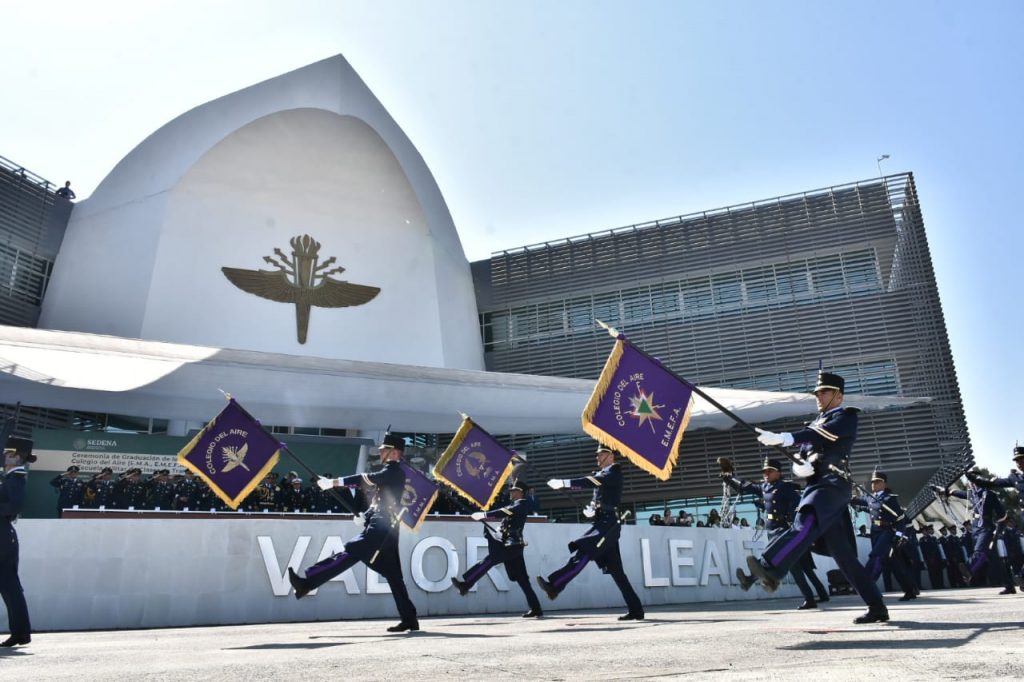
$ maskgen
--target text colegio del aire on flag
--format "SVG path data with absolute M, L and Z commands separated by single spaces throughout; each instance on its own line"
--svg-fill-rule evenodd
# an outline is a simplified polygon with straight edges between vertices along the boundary
M 604 445 L 618 450 L 636 465 L 662 481 L 669 478 L 678 458 L 678 449 L 690 417 L 693 401 L 693 386 L 681 380 L 659 362 L 634 346 L 623 335 L 619 334 L 582 415 L 583 430 Z
M 279 460 L 282 444 L 263 429 L 259 422 L 231 397 L 224 409 L 199 432 L 178 454 L 177 462 L 189 469 L 207 483 L 212 491 L 232 509 L 236 509 L 274 467 Z
M 512 460 L 514 453 L 503 446 L 490 434 L 474 422 L 467 415 L 463 415 L 463 420 L 451 443 L 438 460 L 433 469 L 435 478 L 449 485 L 460 495 L 484 510 L 490 508 L 513 469 Z

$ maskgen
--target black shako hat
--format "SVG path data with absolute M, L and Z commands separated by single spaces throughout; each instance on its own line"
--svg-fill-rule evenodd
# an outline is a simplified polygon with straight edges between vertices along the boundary
M 886 473 L 876 470 L 872 473 L 871 482 L 878 480 L 882 481 L 887 483 L 887 475 Z
M 763 463 L 762 472 L 770 470 L 781 471 L 782 469 L 782 464 L 780 460 L 775 458 L 766 458 Z
M 510 490 L 518 490 L 524 493 L 527 491 L 528 487 L 525 481 L 519 479 L 515 479 L 509 486 Z
M 827 372 L 820 372 L 817 378 L 817 382 L 815 387 L 811 392 L 816 393 L 819 391 L 829 389 L 835 390 L 841 393 L 844 392 L 845 382 L 843 378 L 839 375 Z
M 406 444 L 404 438 L 389 433 L 385 435 L 381 444 L 378 449 L 392 447 L 404 453 L 404 451 Z
M 14 436 L 9 436 L 6 441 L 4 448 L 6 450 L 13 450 L 27 462 L 32 462 L 36 461 L 36 457 L 32 454 L 33 440 Z
M 1013 452 L 1013 459 L 1016 460 L 1020 458 L 1024 458 L 1024 446 L 1015 446 Z

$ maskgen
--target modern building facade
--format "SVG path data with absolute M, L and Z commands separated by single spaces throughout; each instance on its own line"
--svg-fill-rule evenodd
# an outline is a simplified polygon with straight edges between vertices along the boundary
M 35 326 L 38 320 L 43 299 L 71 210 L 71 203 L 55 194 L 56 186 L 7 158 L 0 157 L 0 276 L 0 324 L 27 327 Z
M 912 495 L 940 465 L 959 459 L 970 443 L 913 176 L 905 173 L 503 251 L 473 266 L 487 370 L 596 379 L 610 347 L 610 339 L 594 324 L 597 319 L 612 325 L 688 380 L 704 386 L 807 392 L 813 385 L 819 366 L 845 376 L 848 394 L 928 396 L 931 402 L 904 410 L 864 414 L 852 469 L 861 480 L 877 465 L 888 471 L 894 488 Z M 720 490 L 716 457 L 734 457 L 743 476 L 757 477 L 765 451 L 745 429 L 701 430 L 686 434 L 679 464 L 670 481 L 663 483 L 637 470 L 627 476 L 626 498 L 639 503 L 718 494 Z M 517 436 L 515 445 L 532 453 L 538 480 L 588 469 L 593 462 L 589 439 Z M 772 430 L 793 430 L 802 421 L 789 419 L 763 425 Z M 568 501 L 549 494 L 547 504 L 557 507 Z
M 221 387 L 282 432 L 318 438 L 374 437 L 388 427 L 412 436 L 427 460 L 444 448 L 462 410 L 529 455 L 532 481 L 592 468 L 592 441 L 579 429 L 579 416 L 612 342 L 594 323 L 606 321 L 752 422 L 790 429 L 813 408 L 813 399 L 792 394 L 810 388 L 819 365 L 843 373 L 865 414 L 855 470 L 862 475 L 879 462 L 910 487 L 968 445 L 964 419 L 912 176 L 904 174 L 510 250 L 470 265 L 440 190 L 418 149 L 340 54 L 203 104 L 163 125 L 122 159 L 88 199 L 72 204 L 55 198 L 53 185 L 12 164 L 0 165 L 0 325 L 0 412 L 6 417 L 20 400 L 18 432 L 29 436 L 32 428 L 124 431 L 181 436 L 198 428 L 222 407 Z M 743 475 L 756 475 L 763 452 L 748 433 L 703 403 L 695 408 L 677 472 L 667 484 L 635 471 L 628 477 L 627 500 L 640 504 L 718 493 L 716 456 L 734 456 Z M 565 495 L 544 499 L 548 511 L 576 510 Z M 913 402 L 902 398 L 931 397 L 927 405 L 876 413 Z

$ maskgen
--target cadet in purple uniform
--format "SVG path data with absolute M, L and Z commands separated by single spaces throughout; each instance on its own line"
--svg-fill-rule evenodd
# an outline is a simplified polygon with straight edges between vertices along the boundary
M 748 567 L 769 592 L 777 589 L 783 576 L 810 550 L 815 541 L 821 539 L 844 575 L 868 606 L 868 611 L 853 621 L 858 624 L 888 621 L 889 615 L 880 592 L 868 573 L 858 560 L 848 506 L 852 493 L 848 462 L 857 433 L 858 415 L 856 409 L 842 407 L 844 380 L 838 374 L 821 372 L 814 392 L 820 414 L 803 429 L 793 433 L 774 433 L 761 430 L 758 439 L 763 445 L 787 447 L 799 443 L 802 463 L 794 465 L 794 475 L 809 480 L 799 502 L 795 519 L 791 528 L 770 542 L 761 559 L 748 556 Z
M 550 488 L 557 489 L 568 488 L 593 490 L 593 499 L 585 514 L 594 519 L 590 529 L 581 537 L 569 543 L 569 548 L 573 553 L 566 564 L 545 578 L 538 576 L 537 581 L 550 599 L 554 600 L 591 560 L 613 579 L 627 604 L 627 613 L 619 617 L 619 620 L 643 620 L 645 616 L 643 606 L 624 573 L 619 546 L 621 520 L 618 509 L 622 497 L 623 477 L 620 465 L 615 462 L 615 451 L 600 445 L 595 453 L 599 471 L 592 475 L 574 479 L 552 479 L 547 482 Z
M 387 628 L 389 632 L 418 631 L 419 627 L 416 609 L 409 596 L 402 572 L 399 553 L 399 537 L 401 516 L 405 510 L 401 503 L 406 477 L 399 463 L 405 444 L 404 439 L 388 434 L 378 449 L 384 469 L 373 473 L 352 475 L 336 479 L 318 479 L 317 484 L 321 489 L 364 485 L 373 490 L 373 500 L 364 515 L 366 525 L 363 532 L 345 544 L 344 551 L 318 562 L 305 571 L 305 577 L 301 577 L 289 566 L 289 579 L 299 599 L 361 561 L 385 578 L 393 595 L 401 620 L 397 625 Z

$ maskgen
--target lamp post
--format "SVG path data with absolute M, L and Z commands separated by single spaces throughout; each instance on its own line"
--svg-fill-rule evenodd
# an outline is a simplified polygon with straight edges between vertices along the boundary
M 890 158 L 890 154 L 884 154 L 879 156 L 876 161 L 878 168 L 879 173 L 879 177 L 882 177 L 882 173 L 880 165 L 882 161 Z

